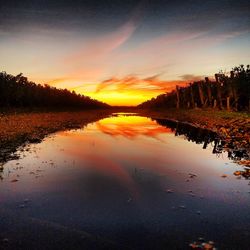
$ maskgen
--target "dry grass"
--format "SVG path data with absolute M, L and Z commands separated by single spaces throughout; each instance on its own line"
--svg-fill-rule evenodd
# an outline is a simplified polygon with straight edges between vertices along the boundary
M 106 111 L 101 111 L 93 110 L 95 111 L 65 112 L 40 112 L 20 113 L 2 114 L 0 117 L 0 162 L 8 159 L 10 153 L 14 151 L 19 146 L 26 142 L 38 142 L 42 140 L 46 135 L 64 129 L 81 127 L 91 122 L 97 121 L 99 119 L 105 117 L 111 113 L 110 109 Z
M 250 113 L 239 112 L 217 111 L 211 109 L 203 110 L 199 109 L 193 110 L 182 110 L 170 109 L 168 110 L 141 110 L 139 111 L 142 115 L 154 118 L 161 118 L 172 119 L 177 121 L 189 123 L 197 127 L 205 128 L 214 131 L 219 134 L 220 137 L 233 144 L 236 148 L 243 148 L 250 149 Z

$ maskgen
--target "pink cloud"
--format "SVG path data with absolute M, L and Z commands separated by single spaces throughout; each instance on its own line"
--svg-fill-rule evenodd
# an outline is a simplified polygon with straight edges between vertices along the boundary
M 136 25 L 134 21 L 130 20 L 121 27 L 115 31 L 104 35 L 93 38 L 86 42 L 85 43 L 83 47 L 79 49 L 71 55 L 70 55 L 65 59 L 65 63 L 72 63 L 88 61 L 88 62 L 92 62 L 96 60 L 101 59 L 106 56 L 110 54 L 110 53 L 124 44 L 132 35 L 136 29 Z

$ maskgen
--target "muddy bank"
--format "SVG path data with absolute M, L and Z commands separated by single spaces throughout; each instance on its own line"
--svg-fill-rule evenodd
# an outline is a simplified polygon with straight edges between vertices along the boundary
M 14 153 L 18 147 L 26 143 L 37 143 L 41 141 L 47 134 L 53 133 L 60 130 L 83 127 L 89 123 L 94 122 L 111 114 L 110 110 L 93 110 L 91 111 L 53 112 L 44 112 L 14 113 L 14 112 L 7 114 L 8 113 L 0 114 L 0 163 L 16 157 Z
M 141 110 L 137 111 L 142 115 L 155 119 L 167 119 L 172 120 L 178 122 L 186 123 L 199 128 L 204 128 L 212 131 L 218 134 L 219 137 L 225 142 L 224 149 L 228 150 L 233 149 L 238 150 L 242 150 L 246 151 L 249 156 L 250 154 L 250 113 L 233 112 L 208 110 L 203 110 L 199 109 L 195 110 L 182 110 L 171 109 L 167 110 Z M 250 162 L 245 160 L 243 165 L 250 166 Z

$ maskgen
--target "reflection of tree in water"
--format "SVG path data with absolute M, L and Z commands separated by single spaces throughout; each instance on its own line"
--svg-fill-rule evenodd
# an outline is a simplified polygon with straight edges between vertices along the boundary
M 4 169 L 2 165 L 0 165 L 0 180 L 4 179 L 3 178 L 3 169 Z
M 213 147 L 212 153 L 215 154 L 220 154 L 224 151 L 228 151 L 228 158 L 231 160 L 237 160 L 237 161 L 245 159 L 249 159 L 249 157 L 246 150 L 244 149 L 236 149 L 232 147 L 233 143 L 227 143 L 219 138 L 217 134 L 217 133 L 214 132 L 206 129 L 198 128 L 195 127 L 189 124 L 183 123 L 179 123 L 174 121 L 163 119 L 154 119 L 157 123 L 163 126 L 170 128 L 174 132 L 175 132 L 176 137 L 177 136 L 185 135 L 183 136 L 189 141 L 195 142 L 197 144 L 203 144 L 203 150 L 204 148 L 205 150 L 210 143 Z

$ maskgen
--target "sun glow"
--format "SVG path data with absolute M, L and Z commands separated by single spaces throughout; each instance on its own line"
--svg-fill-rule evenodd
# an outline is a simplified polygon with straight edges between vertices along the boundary
M 155 122 L 149 119 L 149 118 L 132 115 L 128 115 L 128 116 L 121 115 L 121 117 L 118 113 L 118 117 L 112 117 L 101 120 L 95 123 L 98 129 L 98 130 L 103 132 L 103 133 L 114 137 L 118 136 L 122 136 L 127 138 L 132 139 L 138 136 L 145 136 L 157 139 L 161 134 L 165 134 L 170 132 L 171 130 L 168 128 L 159 125 Z M 133 126 L 130 125 L 133 124 Z
M 72 85 L 77 87 L 69 87 L 69 89 L 77 93 L 89 96 L 93 98 L 106 103 L 113 106 L 135 106 L 143 102 L 159 95 L 170 91 L 175 89 L 176 85 L 182 86 L 186 85 L 186 81 L 164 81 L 154 77 L 143 79 L 136 77 L 130 77 L 132 76 L 119 79 L 111 79 L 97 83 L 96 82 L 90 83 L 85 83 L 79 86 L 76 83 L 73 85 L 71 81 L 58 82 L 56 86 L 62 86 L 66 87 Z
M 85 93 L 95 99 L 102 101 L 111 105 L 129 106 L 133 106 L 137 105 L 142 102 L 146 100 L 148 96 L 146 96 L 142 93 L 132 93 L 127 91 L 120 93 L 121 92 L 109 91 L 102 91 L 104 92 L 92 93 Z

